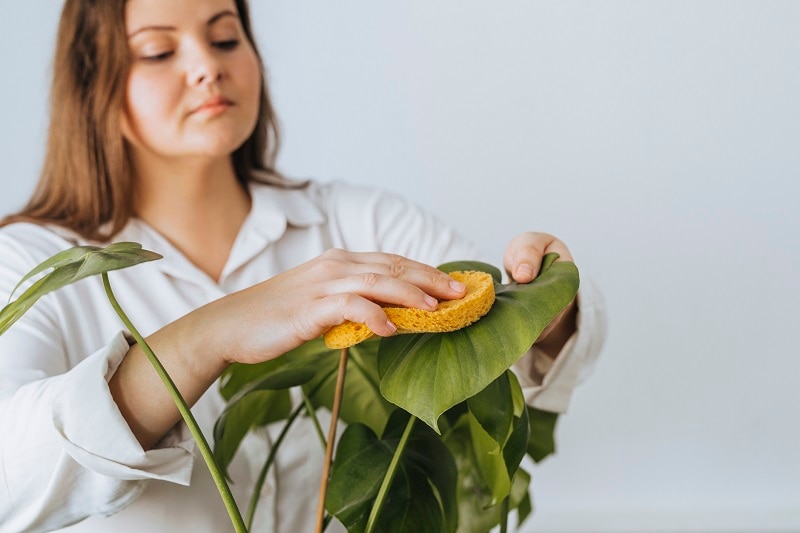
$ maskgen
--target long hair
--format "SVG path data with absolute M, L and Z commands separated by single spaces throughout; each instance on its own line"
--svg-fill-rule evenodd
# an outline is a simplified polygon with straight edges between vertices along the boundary
M 57 225 L 71 229 L 85 238 L 98 241 L 109 240 L 121 230 L 133 215 L 133 179 L 127 145 L 122 135 L 121 124 L 130 59 L 125 24 L 125 0 L 66 0 L 58 28 L 50 96 L 50 121 L 45 158 L 38 184 L 31 198 L 22 210 L 0 221 L 0 226 L 21 221 Z M 278 173 L 275 164 L 279 142 L 279 129 L 269 96 L 264 74 L 265 70 L 253 36 L 247 0 L 234 0 L 246 36 L 255 51 L 262 75 L 259 116 L 251 136 L 231 155 L 238 182 L 245 187 L 249 182 L 258 181 L 286 187 L 297 186 Z

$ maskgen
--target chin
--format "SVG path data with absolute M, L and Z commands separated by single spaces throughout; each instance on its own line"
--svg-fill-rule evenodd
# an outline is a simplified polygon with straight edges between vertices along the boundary
M 217 157 L 229 156 L 237 149 L 243 145 L 249 136 L 249 132 L 248 135 L 232 135 L 216 136 L 211 138 L 207 137 L 199 141 L 195 146 L 194 152 L 199 155 L 210 156 L 219 156 Z

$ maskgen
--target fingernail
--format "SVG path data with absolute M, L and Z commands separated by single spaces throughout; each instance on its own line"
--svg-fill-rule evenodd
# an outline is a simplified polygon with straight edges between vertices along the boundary
M 462 283 L 454 280 L 449 283 L 451 284 L 450 285 L 451 289 L 458 293 L 462 293 L 466 290 L 466 286 Z
M 390 329 L 392 334 L 396 332 L 397 331 L 397 327 L 391 320 L 387 320 L 386 323 L 387 327 Z
M 525 263 L 521 263 L 517 268 L 515 277 L 529 278 L 533 279 L 533 271 L 530 265 Z
M 427 305 L 431 310 L 435 310 L 438 306 L 438 300 L 435 298 L 429 295 L 425 295 L 425 301 Z

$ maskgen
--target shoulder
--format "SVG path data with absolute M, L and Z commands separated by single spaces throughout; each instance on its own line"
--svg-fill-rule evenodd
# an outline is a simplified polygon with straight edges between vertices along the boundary
M 313 180 L 291 182 L 290 186 L 281 186 L 268 183 L 251 183 L 250 190 L 258 209 L 267 209 L 284 212 L 290 223 L 300 223 L 300 225 L 323 221 L 356 219 L 361 220 L 365 217 L 380 217 L 385 214 L 414 212 L 418 209 L 415 205 L 396 193 L 374 187 L 354 184 L 343 181 L 322 182 Z
M 0 228 L 0 261 L 6 265 L 17 263 L 21 263 L 26 265 L 37 264 L 57 253 L 66 249 L 83 244 L 79 236 L 69 230 L 55 226 L 38 224 L 26 222 L 16 222 Z
M 305 189 L 305 194 L 321 209 L 326 213 L 338 217 L 361 216 L 365 214 L 380 215 L 419 209 L 414 203 L 396 193 L 380 188 L 337 181 L 323 183 L 311 181 Z

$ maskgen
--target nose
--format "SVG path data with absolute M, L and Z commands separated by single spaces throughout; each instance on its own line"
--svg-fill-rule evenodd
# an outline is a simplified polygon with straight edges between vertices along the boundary
M 223 67 L 220 61 L 216 56 L 213 49 L 209 47 L 199 46 L 192 58 L 188 72 L 188 79 L 191 85 L 200 85 L 212 83 L 221 80 L 223 73 Z

